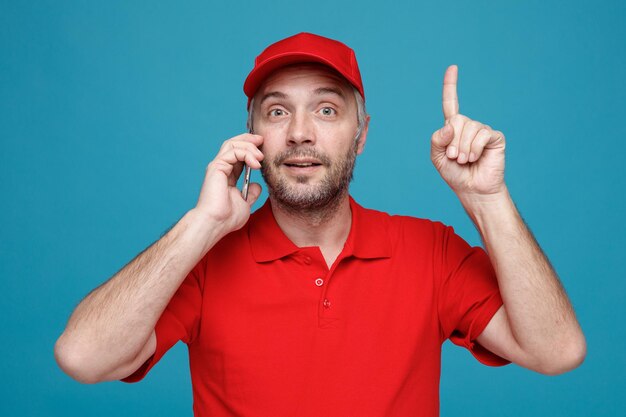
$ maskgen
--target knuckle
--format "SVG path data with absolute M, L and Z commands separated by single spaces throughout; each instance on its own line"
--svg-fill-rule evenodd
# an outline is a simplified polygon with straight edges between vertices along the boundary
M 477 130 L 478 130 L 482 129 L 484 125 L 478 121 L 472 120 L 468 122 L 470 126 L 471 127 Z
M 452 117 L 451 121 L 455 123 L 466 123 L 471 120 L 466 116 L 461 114 L 457 114 Z
M 206 167 L 206 168 L 205 172 L 210 173 L 208 172 L 212 172 L 219 168 L 219 164 L 220 165 L 218 160 L 212 160 Z

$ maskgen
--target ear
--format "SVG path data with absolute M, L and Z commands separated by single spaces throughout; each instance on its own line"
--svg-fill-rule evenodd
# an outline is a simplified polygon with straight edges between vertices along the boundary
M 361 154 L 363 151 L 365 146 L 368 130 L 370 119 L 370 118 L 369 114 L 366 118 L 364 128 L 357 142 L 357 154 Z

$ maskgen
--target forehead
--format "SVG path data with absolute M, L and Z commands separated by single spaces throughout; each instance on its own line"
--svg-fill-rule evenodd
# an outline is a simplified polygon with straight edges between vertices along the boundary
M 304 64 L 297 64 L 283 67 L 275 71 L 265 79 L 255 94 L 255 98 L 261 97 L 271 91 L 278 91 L 285 92 L 292 88 L 301 87 L 314 89 L 323 85 L 340 88 L 344 93 L 344 96 L 349 103 L 353 97 L 351 84 L 337 72 L 331 68 L 321 64 L 313 63 L 306 63 Z

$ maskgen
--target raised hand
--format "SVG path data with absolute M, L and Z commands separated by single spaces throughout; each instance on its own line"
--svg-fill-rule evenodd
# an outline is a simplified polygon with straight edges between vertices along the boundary
M 472 196 L 486 196 L 504 191 L 505 139 L 502 132 L 494 130 L 489 126 L 460 114 L 457 90 L 458 69 L 456 65 L 448 66 L 444 76 L 442 104 L 445 123 L 443 127 L 433 133 L 431 140 L 431 160 L 443 178 L 459 197 Z
M 195 210 L 209 221 L 219 224 L 223 234 L 229 233 L 242 227 L 250 216 L 251 207 L 258 198 L 261 192 L 261 186 L 257 183 L 251 183 L 248 192 L 248 197 L 245 201 L 236 185 L 239 177 L 242 173 L 244 162 L 253 169 L 259 169 L 264 156 L 258 147 L 264 142 L 262 136 L 246 133 L 234 137 L 224 142 L 215 158 L 207 167 L 204 181 Z

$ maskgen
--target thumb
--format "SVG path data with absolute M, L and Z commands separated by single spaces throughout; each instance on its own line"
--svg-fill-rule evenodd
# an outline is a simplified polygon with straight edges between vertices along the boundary
M 256 202 L 259 197 L 261 193 L 262 188 L 260 184 L 258 183 L 251 183 L 249 186 L 248 190 L 248 194 L 246 202 L 251 206 Z
M 447 146 L 450 144 L 454 137 L 454 129 L 450 124 L 446 124 L 444 127 L 435 132 L 432 136 L 431 140 L 433 151 L 438 152 L 445 152 Z

